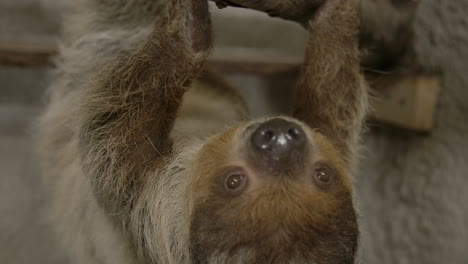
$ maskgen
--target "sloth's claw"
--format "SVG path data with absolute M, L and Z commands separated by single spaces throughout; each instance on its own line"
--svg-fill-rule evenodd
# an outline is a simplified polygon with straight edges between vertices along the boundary
M 191 8 L 189 11 L 185 26 L 186 28 L 186 34 L 189 41 L 190 45 L 195 52 L 206 51 L 209 49 L 212 43 L 211 28 L 211 23 L 209 13 L 208 5 L 207 1 L 199 1 L 193 0 L 192 3 Z

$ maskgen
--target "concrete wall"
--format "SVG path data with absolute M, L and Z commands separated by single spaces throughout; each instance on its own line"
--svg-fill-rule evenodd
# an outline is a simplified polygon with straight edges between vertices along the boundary
M 468 263 L 468 176 L 468 76 L 466 72 L 468 65 L 468 0 L 447 1 L 433 0 L 420 1 L 412 26 L 414 30 L 414 63 L 422 66 L 425 71 L 441 73 L 442 91 L 437 107 L 436 126 L 433 132 L 428 135 L 407 134 L 385 129 L 374 129 L 366 138 L 367 149 L 361 172 L 357 176 L 357 192 L 359 196 L 365 231 L 363 241 L 365 263 L 389 263 L 407 264 L 420 263 L 429 264 L 444 263 L 457 264 Z M 384 24 L 380 30 L 385 30 Z
M 361 214 L 363 233 L 362 263 L 403 264 L 468 263 L 468 252 L 465 248 L 468 243 L 468 138 L 464 135 L 468 133 L 468 75 L 464 72 L 468 65 L 468 16 L 468 0 L 449 1 L 426 0 L 421 2 L 412 25 L 415 32 L 413 60 L 426 71 L 440 73 L 443 88 L 438 107 L 435 130 L 429 135 L 410 134 L 386 128 L 371 128 L 365 138 L 366 148 L 361 168 L 355 179 Z M 41 213 L 43 195 L 38 188 L 37 170 L 31 152 L 31 131 L 28 126 L 41 106 L 40 99 L 47 81 L 44 70 L 0 67 L 0 263 L 12 264 L 25 263 L 67 263 L 66 257 L 61 256 L 59 245 L 55 243 Z M 56 16 L 42 10 L 37 0 L 0 0 L 0 39 L 9 38 L 41 40 L 43 36 L 53 36 L 57 31 Z M 258 77 L 237 75 L 227 77 L 244 91 L 257 115 L 282 112 L 287 108 L 270 102 L 282 97 L 284 87 L 291 86 L 291 80 L 266 80 Z M 378 32 L 392 32 L 398 10 L 388 13 L 378 5 L 368 12 L 368 19 L 374 19 L 371 29 Z M 225 44 L 250 45 L 264 46 L 272 42 L 259 39 L 252 41 L 252 35 L 244 35 L 240 34 L 220 40 Z M 297 34 L 297 39 L 285 38 L 294 43 L 273 43 L 274 48 L 288 46 L 294 51 L 300 49 L 301 36 Z M 284 32 L 290 33 L 291 27 L 279 24 L 274 28 L 284 27 Z M 58 0 L 43 0 L 54 7 Z M 387 0 L 367 0 L 371 3 L 379 3 Z M 276 31 L 277 36 L 282 36 L 280 31 Z M 268 89 L 274 83 L 276 88 Z M 276 34 L 270 34 L 273 40 Z
M 30 69 L 0 66 L 0 263 L 10 264 L 43 263 L 67 263 L 65 257 L 61 256 L 59 247 L 54 241 L 49 228 L 43 218 L 42 212 L 44 196 L 38 188 L 40 184 L 37 167 L 33 157 L 30 124 L 41 108 L 41 100 L 47 81 L 45 69 Z M 50 20 L 46 13 L 42 11 L 38 2 L 34 0 L 0 0 L 0 41 L 18 40 L 43 42 L 57 31 L 57 24 Z

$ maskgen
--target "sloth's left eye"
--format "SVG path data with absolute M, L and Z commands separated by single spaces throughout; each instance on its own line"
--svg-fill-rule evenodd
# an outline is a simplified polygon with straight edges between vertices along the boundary
M 246 174 L 238 172 L 234 172 L 236 173 L 231 173 L 226 176 L 224 185 L 226 190 L 230 192 L 231 194 L 236 195 L 240 194 L 246 187 L 247 185 L 247 179 Z
M 334 181 L 335 179 L 335 175 L 333 169 L 328 166 L 324 164 L 317 164 L 314 169 L 314 181 L 320 188 L 325 189 L 331 185 Z

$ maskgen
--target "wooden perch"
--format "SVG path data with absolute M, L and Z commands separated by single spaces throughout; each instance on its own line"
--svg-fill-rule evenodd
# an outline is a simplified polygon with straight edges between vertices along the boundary
M 208 62 L 209 66 L 223 73 L 232 73 L 249 74 L 266 76 L 288 74 L 297 72 L 302 58 L 291 56 L 280 56 L 273 51 L 266 52 L 262 50 L 251 49 L 247 48 L 216 48 L 213 53 Z M 48 67 L 53 66 L 52 60 L 53 56 L 57 54 L 57 47 L 52 44 L 7 43 L 0 43 L 0 65 L 5 65 L 27 67 Z
M 378 77 L 372 76 L 371 86 L 376 92 L 376 96 L 372 99 L 373 118 L 379 121 L 391 124 L 409 130 L 421 132 L 429 132 L 433 126 L 437 98 L 439 90 L 439 82 L 437 78 L 417 75 L 411 76 L 379 75 Z M 208 66 L 224 73 L 235 73 L 265 76 L 275 76 L 283 74 L 293 74 L 298 72 L 302 59 L 301 57 L 279 55 L 276 51 L 268 51 L 249 48 L 216 48 L 209 60 Z M 26 67 L 40 67 L 53 66 L 51 59 L 57 52 L 55 45 L 34 45 L 19 43 L 15 44 L 11 43 L 0 43 L 0 64 Z
M 52 65 L 51 58 L 57 53 L 57 49 L 55 45 L 51 44 L 34 44 L 15 42 L 0 42 L 0 64 L 5 65 L 19 66 L 30 67 L 41 67 L 48 66 Z
M 389 123 L 400 127 L 419 132 L 430 132 L 433 128 L 434 122 L 434 118 L 438 96 L 440 88 L 440 83 L 438 78 L 433 76 L 419 76 L 403 76 L 397 77 L 395 76 L 381 77 L 374 84 L 376 95 L 373 99 L 371 104 L 373 108 L 373 118 L 379 121 Z
M 299 56 L 283 55 L 277 51 L 273 50 L 250 48 L 222 47 L 215 47 L 208 61 L 208 65 L 221 72 L 226 73 L 232 73 L 249 74 L 265 76 L 275 76 L 283 74 L 288 74 L 297 73 L 303 59 Z

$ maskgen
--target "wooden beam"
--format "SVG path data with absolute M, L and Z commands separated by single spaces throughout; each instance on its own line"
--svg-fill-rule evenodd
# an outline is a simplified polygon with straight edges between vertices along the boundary
M 376 120 L 410 130 L 418 132 L 428 132 L 432 130 L 434 125 L 434 118 L 436 110 L 437 101 L 440 89 L 440 82 L 438 77 L 434 76 L 425 76 L 416 75 L 412 76 L 381 76 L 377 81 L 373 83 L 373 87 L 378 87 L 378 89 L 374 89 L 376 96 L 370 101 L 373 109 L 372 116 Z
M 266 76 L 289 74 L 297 72 L 301 61 L 301 57 L 289 56 L 280 56 L 273 51 L 266 52 L 261 50 L 246 48 L 216 48 L 213 53 L 208 62 L 209 66 L 223 73 L 231 73 L 248 74 Z M 57 47 L 52 44 L 8 43 L 0 42 L 0 65 L 16 66 L 23 67 L 49 67 L 53 66 L 52 58 L 57 54 Z
M 0 42 L 0 64 L 3 65 L 15 66 L 30 67 L 46 67 L 52 65 L 52 57 L 57 53 L 57 49 L 55 45 L 51 44 L 35 44 L 19 42 Z
M 376 94 L 371 103 L 373 111 L 372 118 L 376 120 L 409 130 L 420 132 L 429 132 L 433 127 L 435 110 L 439 89 L 439 81 L 436 77 L 413 75 L 409 76 L 389 75 L 378 75 L 378 77 L 368 75 L 372 87 Z M 270 51 L 248 48 L 221 48 L 217 47 L 208 61 L 208 66 L 222 73 L 250 74 L 264 76 L 276 76 L 284 74 L 297 74 L 303 58 L 296 56 L 286 56 Z M 52 58 L 58 52 L 54 45 L 46 45 L 15 43 L 0 43 L 0 64 L 29 67 L 53 67 Z
M 302 62 L 302 57 L 300 56 L 285 55 L 275 50 L 253 48 L 233 47 L 215 47 L 208 60 L 208 65 L 221 72 L 226 73 L 250 74 L 264 76 L 276 76 L 284 74 L 292 74 L 297 73 Z

